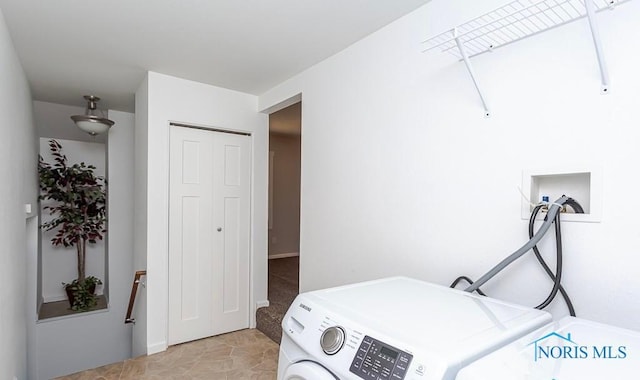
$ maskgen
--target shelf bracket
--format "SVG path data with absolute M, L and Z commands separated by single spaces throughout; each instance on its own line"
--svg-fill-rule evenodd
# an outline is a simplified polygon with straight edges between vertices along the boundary
M 588 21 L 593 39 L 595 49 L 599 66 L 601 77 L 601 93 L 606 95 L 609 91 L 609 78 L 606 63 L 603 52 L 600 37 L 598 25 L 595 16 L 595 11 L 593 2 L 590 0 L 585 0 L 584 2 Z
M 465 48 L 459 37 L 457 28 L 453 28 L 453 36 L 459 50 L 462 58 L 465 64 L 480 98 L 482 104 L 485 111 L 485 117 L 489 117 L 490 113 L 489 108 L 487 104 L 480 88 L 472 66 L 469 58 Z

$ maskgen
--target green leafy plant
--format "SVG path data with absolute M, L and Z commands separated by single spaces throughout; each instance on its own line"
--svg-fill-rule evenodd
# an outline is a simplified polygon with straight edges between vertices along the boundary
M 101 280 L 93 276 L 85 277 L 84 282 L 79 282 L 79 280 L 73 280 L 70 284 L 62 283 L 66 290 L 72 295 L 73 299 L 71 309 L 75 311 L 86 311 L 94 308 L 97 304 L 97 298 L 95 294 L 95 287 L 102 284 Z
M 95 243 L 103 238 L 105 232 L 106 216 L 106 182 L 104 178 L 95 175 L 95 166 L 84 163 L 69 165 L 67 158 L 62 152 L 62 146 L 55 140 L 49 140 L 49 147 L 54 160 L 54 164 L 46 163 L 40 155 L 38 168 L 41 194 L 39 199 L 53 201 L 53 203 L 44 207 L 54 218 L 40 226 L 47 231 L 57 229 L 57 233 L 51 240 L 52 245 L 68 247 L 75 246 L 77 255 L 77 278 L 69 284 L 63 284 L 67 288 L 73 288 L 78 292 L 74 296 L 72 309 L 83 311 L 95 306 L 96 295 L 87 295 L 89 287 L 102 283 L 98 278 L 85 276 L 86 252 L 87 243 Z

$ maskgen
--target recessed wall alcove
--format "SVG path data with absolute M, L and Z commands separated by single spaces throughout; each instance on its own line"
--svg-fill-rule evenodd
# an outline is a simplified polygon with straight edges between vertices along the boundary
M 69 283 L 77 278 L 77 256 L 75 247 L 53 246 L 50 240 L 55 237 L 57 229 L 48 231 L 40 229 L 41 241 L 39 259 L 39 292 L 38 319 L 43 320 L 79 313 L 71 310 L 62 283 Z M 69 165 L 83 162 L 88 165 L 95 165 L 95 176 L 106 177 L 106 148 L 104 143 L 96 142 L 77 141 L 57 138 L 56 141 L 62 145 L 62 150 L 68 160 Z M 88 243 L 86 251 L 86 275 L 98 277 L 104 283 L 97 286 L 98 304 L 93 311 L 96 311 L 107 308 L 108 284 L 107 274 L 108 260 L 106 240 L 97 240 L 95 244 Z M 40 138 L 40 154 L 46 162 L 52 163 L 53 159 L 49 149 L 49 142 L 52 138 Z M 49 200 L 40 200 L 40 223 L 45 223 L 53 218 L 45 207 L 53 202 Z
M 84 106 L 73 106 L 37 101 L 32 102 L 39 146 L 38 150 L 46 160 L 49 153 L 48 141 L 53 138 L 60 143 L 69 163 L 82 162 L 96 166 L 96 174 L 105 177 L 107 184 L 107 221 L 104 239 L 88 249 L 86 275 L 92 275 L 101 279 L 103 283 L 96 291 L 100 295 L 98 307 L 89 312 L 72 312 L 61 283 L 69 282 L 77 277 L 75 247 L 66 248 L 52 247 L 50 242 L 53 232 L 34 231 L 34 238 L 37 242 L 37 249 L 27 268 L 29 286 L 28 295 L 28 333 L 31 339 L 28 349 L 28 366 L 30 374 L 27 378 L 52 378 L 128 359 L 131 355 L 133 325 L 124 323 L 134 274 L 133 263 L 134 169 L 134 153 L 133 149 L 135 114 L 109 109 L 107 117 L 115 122 L 112 128 L 106 133 L 93 137 L 76 127 L 69 116 L 83 114 Z M 41 211 L 41 204 L 33 205 L 34 212 L 38 211 L 37 225 L 41 224 L 46 215 Z M 89 340 L 100 344 L 88 344 Z M 143 286 L 139 292 L 145 292 Z

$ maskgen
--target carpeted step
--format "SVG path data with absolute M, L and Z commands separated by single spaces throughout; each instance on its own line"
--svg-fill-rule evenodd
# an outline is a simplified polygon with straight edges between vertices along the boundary
M 284 315 L 298 294 L 298 257 L 269 260 L 269 282 L 268 295 L 270 304 L 268 307 L 260 308 L 256 311 L 256 328 L 275 342 L 279 344 L 281 340 L 282 332 L 281 325 Z
M 256 328 L 272 340 L 278 344 L 281 342 L 282 334 L 281 322 L 286 311 L 277 310 L 271 306 L 267 307 L 259 308 L 256 313 Z

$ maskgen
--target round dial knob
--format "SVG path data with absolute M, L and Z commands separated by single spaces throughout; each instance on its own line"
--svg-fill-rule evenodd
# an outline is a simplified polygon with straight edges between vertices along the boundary
M 320 344 L 323 350 L 326 354 L 331 355 L 336 354 L 342 347 L 345 341 L 345 333 L 343 328 L 339 326 L 333 326 L 326 329 L 323 333 L 320 339 Z

